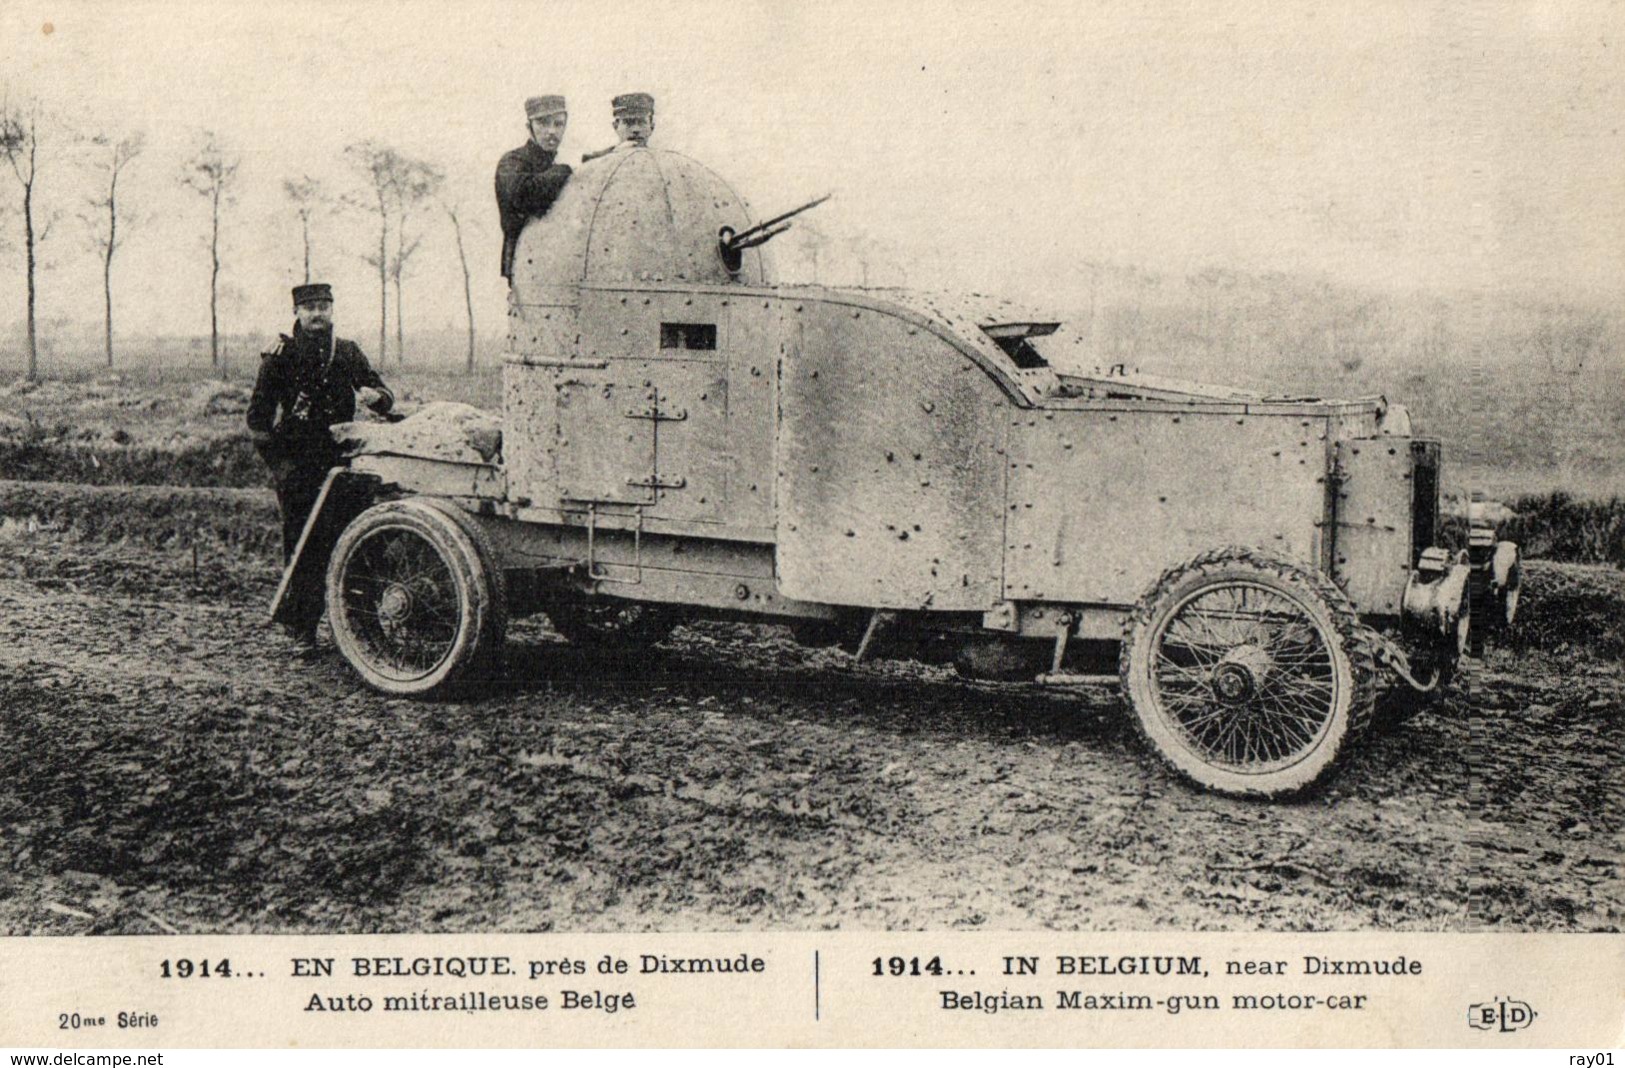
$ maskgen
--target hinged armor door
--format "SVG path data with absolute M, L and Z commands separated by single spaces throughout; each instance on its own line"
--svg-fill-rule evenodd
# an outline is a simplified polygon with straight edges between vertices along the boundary
M 653 504 L 657 484 L 655 462 L 655 421 L 641 416 L 658 402 L 654 387 L 603 383 L 566 382 L 559 385 L 558 408 L 559 495 L 565 500 L 627 504 Z
M 650 416 L 655 439 L 656 503 L 647 513 L 651 518 L 708 522 L 727 520 L 729 448 L 727 433 L 728 382 L 725 365 L 711 362 L 670 361 L 650 371 L 658 386 L 657 406 Z

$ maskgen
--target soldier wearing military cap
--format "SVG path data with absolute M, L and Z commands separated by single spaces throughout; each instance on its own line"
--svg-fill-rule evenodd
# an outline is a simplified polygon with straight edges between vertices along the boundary
M 558 148 L 565 133 L 568 117 L 565 97 L 558 95 L 545 95 L 526 99 L 525 110 L 531 137 L 526 144 L 507 153 L 500 159 L 495 176 L 495 191 L 504 238 L 501 262 L 502 277 L 511 279 L 514 248 L 528 219 L 546 214 L 570 178 L 572 171 L 569 166 L 555 162 Z
M 258 450 L 272 472 L 282 517 L 284 560 L 290 559 L 329 470 L 344 461 L 328 428 L 355 418 L 357 400 L 380 415 L 392 409 L 393 396 L 356 343 L 333 335 L 333 292 L 327 283 L 297 285 L 292 290 L 296 321 L 290 334 L 281 335 L 274 349 L 264 354 L 245 420 Z M 290 590 L 294 637 L 311 647 L 322 610 L 321 589 Z
M 635 92 L 615 96 L 612 101 L 612 120 L 614 129 L 619 139 L 615 146 L 583 155 L 583 162 L 601 157 L 619 149 L 645 146 L 655 129 L 654 108 L 654 98 L 649 93 Z

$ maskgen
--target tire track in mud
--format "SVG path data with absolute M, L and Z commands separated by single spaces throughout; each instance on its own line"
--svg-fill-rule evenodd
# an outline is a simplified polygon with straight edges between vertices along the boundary
M 0 581 L 0 927 L 11 932 L 521 930 L 890 927 L 1325 929 L 1618 929 L 1625 908 L 1619 868 L 1622 801 L 1609 776 L 1621 760 L 1625 687 L 1618 664 L 1497 654 L 1436 711 L 1372 740 L 1326 789 L 1299 803 L 1268 805 L 1201 794 L 1170 777 L 1134 740 L 1111 688 L 1066 693 L 963 683 L 941 669 L 886 663 L 853 667 L 842 654 L 798 648 L 777 628 L 706 624 L 682 629 L 665 649 L 632 665 L 559 644 L 538 620 L 516 623 L 503 675 L 463 701 L 394 701 L 365 689 L 334 653 L 305 663 L 262 622 L 270 575 L 225 560 L 208 593 L 158 550 L 14 545 L 12 578 Z M 142 576 L 133 584 L 98 586 L 116 573 Z

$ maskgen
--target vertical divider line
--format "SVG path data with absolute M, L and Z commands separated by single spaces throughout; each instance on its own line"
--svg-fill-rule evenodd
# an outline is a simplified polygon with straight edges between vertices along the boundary
M 815 948 L 814 955 L 814 969 L 815 1021 L 821 1020 L 820 960 L 819 951 Z

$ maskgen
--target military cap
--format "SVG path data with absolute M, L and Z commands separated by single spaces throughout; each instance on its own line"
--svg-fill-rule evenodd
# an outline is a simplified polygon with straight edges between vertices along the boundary
M 649 93 L 635 92 L 616 96 L 612 99 L 613 117 L 619 117 L 654 113 L 654 98 Z
M 543 95 L 528 98 L 525 102 L 525 110 L 527 119 L 533 119 L 553 114 L 568 112 L 565 97 L 561 95 Z
M 333 301 L 331 285 L 324 283 L 308 283 L 293 287 L 292 292 L 293 303 L 296 308 L 301 304 L 317 301 Z

